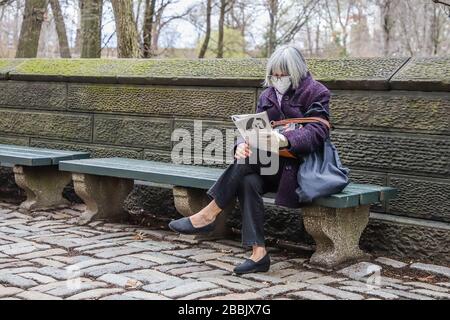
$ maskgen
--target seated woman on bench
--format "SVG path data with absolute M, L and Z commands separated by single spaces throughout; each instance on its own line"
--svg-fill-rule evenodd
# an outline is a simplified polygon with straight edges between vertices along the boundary
M 329 133 L 327 127 L 321 123 L 309 123 L 300 128 L 280 133 L 272 131 L 272 136 L 268 135 L 269 140 L 278 142 L 280 147 L 285 147 L 299 158 L 279 157 L 278 170 L 273 174 L 263 174 L 264 165 L 259 160 L 255 163 L 247 161 L 252 154 L 251 148 L 245 140 L 239 138 L 235 146 L 235 160 L 227 168 L 217 181 L 207 192 L 212 201 L 204 208 L 194 215 L 171 221 L 169 227 L 174 231 L 185 234 L 206 233 L 214 229 L 214 222 L 218 214 L 237 196 L 242 216 L 242 245 L 246 247 L 252 247 L 252 255 L 233 270 L 238 274 L 269 271 L 270 259 L 265 247 L 264 228 L 264 207 L 262 195 L 268 192 L 276 192 L 275 204 L 292 208 L 301 207 L 295 190 L 298 186 L 297 179 L 297 174 L 301 161 L 301 156 L 313 152 L 322 146 Z M 269 120 L 277 121 L 283 119 L 304 117 L 307 112 L 309 117 L 321 117 L 329 122 L 328 116 L 330 93 L 326 87 L 313 79 L 308 69 L 304 58 L 299 50 L 295 46 L 285 45 L 280 47 L 272 54 L 267 63 L 266 76 L 264 84 L 267 88 L 260 94 L 256 112 L 267 112 Z M 311 106 L 319 103 L 327 113 L 321 112 L 315 112 Z

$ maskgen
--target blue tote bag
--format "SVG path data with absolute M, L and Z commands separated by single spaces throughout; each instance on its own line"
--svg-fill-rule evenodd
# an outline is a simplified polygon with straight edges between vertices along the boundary
M 328 136 L 325 141 L 322 148 L 303 157 L 303 161 L 297 173 L 297 179 L 299 187 L 295 190 L 298 196 L 299 202 L 304 203 L 312 202 L 314 199 L 341 192 L 349 183 L 349 176 L 350 170 L 342 166 L 337 149 Z M 316 103 L 305 115 L 305 117 L 312 113 L 316 114 L 325 114 L 329 118 L 328 112 L 322 107 L 320 103 Z

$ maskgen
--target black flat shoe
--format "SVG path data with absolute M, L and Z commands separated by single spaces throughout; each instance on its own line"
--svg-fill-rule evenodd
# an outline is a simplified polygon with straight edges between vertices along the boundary
M 238 274 L 242 274 L 260 272 L 266 272 L 269 270 L 270 266 L 270 258 L 268 254 L 265 255 L 265 256 L 256 262 L 250 259 L 246 259 L 243 263 L 234 268 L 234 273 Z
M 190 217 L 184 217 L 179 219 L 171 221 L 168 226 L 172 230 L 179 233 L 185 234 L 189 234 L 208 233 L 214 230 L 215 226 L 215 221 L 202 227 L 197 228 L 193 226 L 189 218 Z

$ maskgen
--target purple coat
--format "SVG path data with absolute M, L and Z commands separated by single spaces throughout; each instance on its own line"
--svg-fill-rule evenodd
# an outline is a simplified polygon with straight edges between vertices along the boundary
M 282 97 L 281 104 L 281 109 L 286 118 L 294 118 L 303 117 L 314 102 L 319 102 L 328 113 L 329 109 L 330 92 L 325 86 L 313 79 L 309 72 L 307 77 L 302 80 L 298 88 L 294 90 L 291 85 Z M 311 123 L 305 125 L 299 129 L 288 131 L 284 133 L 290 144 L 289 151 L 301 156 L 313 152 L 323 145 L 324 141 L 330 132 L 327 127 L 320 123 Z M 300 159 L 283 158 L 286 161 L 280 162 L 280 170 L 282 170 L 280 183 L 276 195 L 275 204 L 287 207 L 294 208 L 300 207 L 297 195 L 295 191 L 298 186 L 297 178 L 297 174 L 300 164 Z M 256 113 L 267 111 L 269 120 L 279 120 L 283 119 L 277 99 L 274 87 L 268 87 L 259 96 Z M 329 121 L 328 117 L 324 114 L 312 113 L 310 117 L 321 117 Z M 243 138 L 239 138 L 236 145 L 243 141 Z

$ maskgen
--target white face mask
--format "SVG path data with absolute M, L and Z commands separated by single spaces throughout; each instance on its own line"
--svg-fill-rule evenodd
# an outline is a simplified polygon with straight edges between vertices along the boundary
M 274 87 L 279 93 L 284 94 L 290 86 L 291 85 L 291 81 L 290 76 L 283 76 L 278 79 L 277 77 L 272 77 L 272 82 Z

